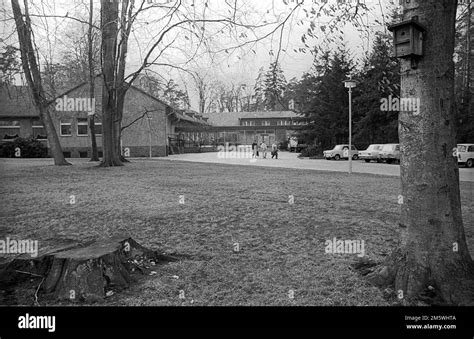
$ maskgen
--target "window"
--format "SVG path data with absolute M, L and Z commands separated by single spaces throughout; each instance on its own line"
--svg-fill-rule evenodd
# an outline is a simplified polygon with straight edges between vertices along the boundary
M 65 151 L 64 153 L 63 151 L 63 156 L 66 158 L 71 158 L 71 152 L 67 151 Z
M 19 137 L 20 133 L 20 125 L 19 121 L 14 121 L 2 120 L 4 121 L 0 121 L 0 139 L 9 140 Z
M 70 122 L 66 122 L 60 121 L 60 135 L 63 136 L 71 136 L 72 134 L 72 129 L 71 124 Z
M 468 152 L 474 152 L 474 146 L 469 146 L 468 148 Z
M 45 129 L 41 122 L 41 121 L 36 120 L 32 122 L 32 137 L 38 140 L 47 140 L 47 134 Z
M 263 126 L 270 126 L 270 121 L 264 121 L 263 124 Z
M 88 134 L 88 123 L 87 118 L 78 118 L 77 121 L 77 135 L 80 136 L 87 136 Z
M 102 135 L 102 123 L 100 122 L 95 122 L 94 126 L 95 126 L 94 130 L 97 137 L 98 136 Z
M 88 158 L 88 152 L 86 151 L 80 151 L 79 153 L 79 157 L 82 158 Z

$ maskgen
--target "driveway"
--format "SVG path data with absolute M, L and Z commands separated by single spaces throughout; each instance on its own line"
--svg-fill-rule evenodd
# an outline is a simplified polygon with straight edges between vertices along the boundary
M 296 153 L 282 152 L 279 153 L 279 160 L 271 159 L 271 156 L 267 156 L 267 159 L 251 159 L 247 158 L 233 159 L 228 159 L 218 156 L 222 154 L 215 152 L 208 153 L 195 153 L 175 155 L 171 155 L 167 159 L 173 161 L 183 161 L 207 163 L 216 163 L 234 165 L 273 167 L 295 169 L 300 169 L 324 171 L 347 172 L 349 164 L 347 160 L 336 161 L 332 160 L 316 159 L 298 158 Z M 358 173 L 363 173 L 396 176 L 400 176 L 400 166 L 395 164 L 375 163 L 376 162 L 367 163 L 359 160 L 352 162 L 353 166 L 353 172 Z M 460 180 L 465 181 L 474 182 L 474 169 L 460 168 Z

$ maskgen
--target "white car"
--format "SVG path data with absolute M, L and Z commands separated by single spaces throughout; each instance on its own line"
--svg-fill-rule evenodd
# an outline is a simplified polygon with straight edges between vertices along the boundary
M 331 150 L 327 150 L 323 152 L 323 155 L 326 160 L 330 160 L 332 159 L 337 160 L 344 159 L 348 159 L 349 154 L 348 149 L 349 151 L 349 147 L 346 143 L 341 145 L 337 145 Z M 354 145 L 351 145 L 351 149 L 350 153 L 352 157 L 353 160 L 358 160 L 358 154 L 359 152 Z
M 384 161 L 388 164 L 390 164 L 394 162 L 398 162 L 399 165 L 400 163 L 400 145 L 398 144 L 384 144 L 381 151 L 380 150 L 379 157 L 380 161 Z
M 380 163 L 379 154 L 382 149 L 383 145 L 379 144 L 372 144 L 364 151 L 359 151 L 359 158 L 363 160 L 365 160 L 365 162 L 370 162 L 371 160 L 375 160 Z
M 474 163 L 474 144 L 458 144 L 457 147 L 457 152 L 458 164 L 462 164 L 466 166 L 465 167 L 469 168 L 473 167 Z

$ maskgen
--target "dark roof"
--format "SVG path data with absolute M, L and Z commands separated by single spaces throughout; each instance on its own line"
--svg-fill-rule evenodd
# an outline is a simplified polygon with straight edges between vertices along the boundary
M 39 117 L 39 114 L 34 103 L 33 98 L 29 89 L 27 86 L 0 86 L 0 118 L 22 118 Z
M 183 122 L 188 125 L 200 125 L 211 126 L 211 124 L 210 123 L 200 119 L 199 118 L 191 117 L 183 113 L 174 111 L 172 115 L 178 122 L 178 123 Z
M 40 117 L 32 97 L 31 92 L 28 86 L 0 86 L 0 117 L 5 118 L 23 118 Z M 163 101 L 132 85 L 130 88 L 131 89 L 149 97 L 150 98 L 158 102 L 168 108 L 173 109 L 172 107 Z M 85 82 L 67 90 L 59 90 L 58 93 L 62 93 L 61 97 L 80 90 L 84 86 L 88 85 L 88 82 Z
M 216 126 L 236 126 L 240 125 L 239 121 L 242 119 L 292 119 L 301 117 L 302 116 L 292 111 L 259 111 L 255 112 L 231 112 L 209 113 L 205 114 L 205 117 L 208 117 L 210 123 Z
M 387 28 L 388 30 L 393 32 L 396 28 L 408 25 L 413 25 L 419 30 L 423 32 L 426 32 L 426 27 L 419 23 L 417 17 L 412 17 L 411 19 L 390 25 Z

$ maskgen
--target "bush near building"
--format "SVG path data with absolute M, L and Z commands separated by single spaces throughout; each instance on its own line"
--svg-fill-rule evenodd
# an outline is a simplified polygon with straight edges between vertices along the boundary
M 46 145 L 40 141 L 33 138 L 16 138 L 12 141 L 6 142 L 0 145 L 0 157 L 7 158 L 21 157 L 22 158 L 44 158 L 48 157 L 48 151 Z M 18 148 L 20 152 L 17 153 Z

